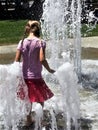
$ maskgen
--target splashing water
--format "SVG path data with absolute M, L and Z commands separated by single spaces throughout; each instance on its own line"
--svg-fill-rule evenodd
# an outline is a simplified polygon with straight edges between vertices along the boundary
M 17 125 L 18 127 L 21 122 L 21 121 L 25 120 L 26 116 L 27 115 L 28 115 L 30 108 L 31 107 L 28 98 L 27 87 L 24 82 L 23 80 L 21 66 L 19 63 L 12 63 L 14 64 L 6 65 L 0 65 L 0 76 L 1 74 L 0 81 L 0 103 L 2 107 L 0 107 L 0 113 L 1 113 L 0 117 L 2 117 L 3 122 L 5 129 L 3 130 L 10 130 L 10 129 L 14 130 L 18 130 Z M 56 90 L 60 90 L 57 92 L 56 92 L 54 97 L 46 102 L 45 101 L 45 105 L 44 109 L 49 111 L 49 112 L 51 116 L 51 129 L 54 130 L 59 130 L 58 127 L 56 115 L 59 113 L 62 113 L 64 120 L 65 125 L 63 129 L 64 130 L 71 130 L 72 124 L 72 122 L 76 130 L 78 130 L 78 119 L 80 118 L 79 109 L 79 100 L 77 88 L 78 85 L 77 84 L 78 79 L 76 73 L 75 73 L 72 65 L 68 62 L 66 62 L 66 63 L 60 66 L 56 72 L 54 76 L 57 77 L 58 80 L 60 84 L 59 83 L 57 88 L 57 86 L 57 84 L 53 83 L 54 84 L 53 87 L 55 87 L 56 85 Z M 32 107 L 32 112 L 33 110 L 36 114 L 35 117 L 32 117 L 36 120 L 35 129 L 33 130 L 42 129 L 41 122 L 43 118 L 43 111 L 41 106 L 39 105 L 41 104 L 34 103 Z M 24 93 L 20 93 L 20 95 L 17 94 L 20 92 L 21 86 L 23 87 L 22 89 Z
M 81 23 L 81 7 L 80 0 L 71 0 L 73 1 L 65 0 L 46 0 L 44 6 L 44 10 L 42 20 L 43 29 L 42 31 L 44 35 L 48 41 L 47 50 L 52 55 L 49 55 L 49 61 L 50 65 L 56 69 L 56 73 L 52 76 L 46 73 L 46 71 L 43 71 L 43 75 L 45 79 L 47 79 L 48 76 L 48 81 L 46 80 L 49 84 L 50 85 L 54 86 L 52 88 L 55 94 L 55 96 L 51 99 L 49 101 L 45 102 L 45 106 L 44 109 L 46 109 L 50 112 L 51 118 L 51 129 L 54 130 L 59 130 L 57 124 L 55 114 L 58 114 L 59 112 L 63 113 L 65 125 L 63 130 L 71 130 L 72 124 L 75 128 L 75 130 L 78 130 L 78 119 L 80 118 L 79 107 L 79 103 L 78 88 L 77 90 L 78 85 L 78 83 L 77 85 L 78 79 L 76 73 L 77 73 L 79 78 L 81 78 L 81 37 L 80 29 L 81 27 L 80 21 Z M 17 66 L 14 62 L 14 64 L 8 65 L 1 65 L 0 68 L 0 75 L 1 73 L 0 82 L 0 88 L 1 86 L 0 94 L 1 98 L 0 103 L 4 102 L 1 110 L 0 110 L 3 115 L 4 124 L 5 124 L 7 130 L 11 125 L 13 130 L 17 130 L 17 126 L 21 120 L 25 118 L 29 111 L 31 106 L 30 105 L 27 95 L 27 89 L 26 85 L 23 86 L 25 86 L 23 90 L 26 94 L 21 97 L 25 100 L 20 100 L 17 96 L 17 87 L 19 83 L 19 79 L 23 80 L 21 72 L 21 67 L 18 63 Z M 43 117 L 43 112 L 41 107 L 39 104 L 32 106 L 32 111 L 36 111 L 35 121 L 36 119 L 35 130 L 40 126 L 41 128 L 41 120 Z M 24 80 L 21 84 L 23 83 L 24 85 Z
M 78 130 L 78 122 L 77 122 L 80 117 L 79 108 L 80 104 L 79 103 L 78 91 L 77 91 L 79 86 L 77 85 L 77 81 L 78 81 L 76 73 L 75 73 L 72 65 L 68 62 L 69 63 L 66 63 L 59 67 L 59 68 L 56 73 L 55 73 L 58 79 L 61 86 L 62 95 L 63 107 L 65 118 L 65 119 L 67 122 L 67 130 L 70 130 L 71 128 L 71 121 L 70 123 L 71 119 L 74 125 L 75 123 L 75 130 Z
M 71 0 L 73 1 L 65 0 L 47 0 L 45 1 L 44 10 L 43 17 L 42 17 L 44 22 L 42 27 L 43 29 L 43 33 L 45 38 L 49 40 L 49 45 L 48 49 L 49 51 L 51 47 L 51 64 L 54 64 L 55 68 L 57 65 L 57 63 L 56 63 L 59 58 L 60 57 L 61 57 L 62 52 L 66 53 L 66 55 L 69 54 L 68 58 L 70 62 L 72 62 L 73 65 L 74 63 L 74 67 L 80 79 L 81 75 L 81 31 L 80 33 L 81 25 L 81 7 L 80 0 Z
M 17 62 L 14 63 L 9 65 L 0 65 L 0 112 L 4 121 L 4 123 L 3 121 L 6 130 L 11 129 L 12 126 L 12 130 L 17 130 L 17 124 L 19 124 L 19 123 L 23 118 L 24 120 L 27 114 L 28 114 L 30 109 L 30 105 L 27 94 L 27 88 L 23 80 L 21 71 L 19 63 L 15 63 Z M 22 95 L 22 92 L 19 97 L 18 94 L 18 93 L 21 88 L 21 86 L 24 86 L 23 90 L 25 94 L 26 95 Z M 21 79 L 21 83 L 20 81 Z
M 47 47 L 49 52 L 49 56 L 50 60 L 49 61 L 52 67 L 53 66 L 56 70 L 57 68 L 57 72 L 55 74 L 60 84 L 61 88 L 60 87 L 62 96 L 63 95 L 61 99 L 63 102 L 62 106 L 64 114 L 65 122 L 66 122 L 65 129 L 70 130 L 71 128 L 71 119 L 74 123 L 72 124 L 75 124 L 75 130 L 79 129 L 77 124 L 78 124 L 77 120 L 80 118 L 79 111 L 79 98 L 77 90 L 77 81 L 78 83 L 77 77 L 74 71 L 75 70 L 80 80 L 81 78 L 81 35 L 80 31 L 81 25 L 81 7 L 80 0 L 71 0 L 73 1 L 65 0 L 46 0 L 44 6 L 44 10 L 42 20 L 43 20 L 42 25 L 44 37 L 49 41 Z M 65 62 L 69 61 L 68 62 L 68 63 Z M 48 79 L 49 81 L 49 76 Z M 59 66 L 59 70 L 58 68 Z
M 98 21 L 98 19 L 94 14 L 94 9 L 93 11 L 89 11 L 88 18 L 88 24 L 87 24 L 89 28 L 90 29 L 86 31 L 94 30 L 93 29 L 95 28 Z
M 86 0 L 83 0 L 85 1 L 81 1 L 83 2 L 82 9 L 83 14 L 82 19 L 83 20 L 85 24 L 87 29 L 86 30 L 86 34 L 83 36 L 87 36 L 87 33 L 91 33 L 92 30 L 95 29 L 98 22 L 98 16 L 97 18 L 95 14 L 96 10 L 96 8 L 95 10 L 93 6 L 95 5 L 90 4 L 89 7 L 86 3 Z

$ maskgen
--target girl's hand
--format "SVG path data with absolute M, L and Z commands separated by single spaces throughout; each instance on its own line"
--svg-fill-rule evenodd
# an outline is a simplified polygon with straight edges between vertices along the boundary
M 55 70 L 51 69 L 48 71 L 51 73 L 55 73 Z

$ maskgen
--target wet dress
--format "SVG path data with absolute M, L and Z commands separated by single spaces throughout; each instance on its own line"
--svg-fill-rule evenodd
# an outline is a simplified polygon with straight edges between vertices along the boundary
M 48 99 L 52 97 L 53 95 L 52 91 L 49 88 L 46 84 L 42 77 L 42 73 L 41 75 L 42 69 L 42 65 L 39 59 L 39 57 L 40 47 L 41 47 L 39 43 L 40 43 L 40 40 L 37 38 L 35 37 L 32 39 L 25 38 L 23 42 L 23 44 L 21 44 L 21 40 L 19 43 L 17 49 L 21 51 L 22 57 L 22 63 L 23 61 L 22 66 L 23 75 L 26 85 L 27 83 L 28 91 L 28 95 L 31 103 L 32 102 L 43 102 Z M 41 41 L 42 43 L 42 47 L 45 48 L 46 46 L 46 45 L 45 41 Z

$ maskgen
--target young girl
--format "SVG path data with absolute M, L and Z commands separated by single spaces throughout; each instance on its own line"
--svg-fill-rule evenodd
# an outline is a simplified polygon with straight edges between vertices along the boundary
M 44 101 L 52 97 L 53 95 L 53 94 L 46 84 L 42 77 L 42 73 L 41 75 L 42 69 L 42 64 L 50 73 L 54 73 L 55 71 L 49 67 L 48 63 L 45 57 L 45 49 L 46 45 L 45 41 L 40 39 L 40 34 L 41 30 L 40 23 L 37 21 L 28 21 L 25 28 L 25 34 L 28 35 L 27 38 L 25 38 L 19 42 L 17 49 L 15 60 L 17 62 L 19 62 L 21 58 L 21 55 L 23 61 L 22 66 L 23 76 L 28 88 L 28 94 L 31 104 L 31 106 L 33 102 L 37 102 L 41 104 L 42 106 L 44 105 Z M 31 114 L 31 112 L 27 117 L 27 126 L 28 126 L 32 123 Z

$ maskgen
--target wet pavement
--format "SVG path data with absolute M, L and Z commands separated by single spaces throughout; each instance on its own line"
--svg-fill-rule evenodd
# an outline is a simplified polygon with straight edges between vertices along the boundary
M 82 41 L 82 58 L 87 59 L 98 59 L 98 37 L 91 37 L 89 38 L 83 38 Z M 0 47 L 0 64 L 3 63 L 12 63 L 12 62 L 14 59 L 17 46 L 16 43 L 15 45 L 1 46 Z M 82 118 L 78 121 L 80 121 L 80 126 L 82 130 L 94 130 L 91 127 L 92 121 L 91 119 L 83 118 Z M 44 112 L 46 115 L 44 115 L 43 128 L 47 129 L 45 130 L 50 130 L 51 128 L 51 120 L 50 116 L 48 117 L 49 114 L 47 115 L 48 110 L 46 113 Z M 58 129 L 60 130 L 64 130 L 64 120 L 60 112 L 57 116 L 56 114 L 56 118 L 58 125 Z M 32 125 L 33 126 L 28 128 L 22 127 L 18 127 L 18 130 L 34 130 L 34 126 Z M 3 124 L 2 127 L 1 126 L 0 130 L 5 130 Z M 71 130 L 75 130 L 74 125 L 71 129 Z M 43 129 L 39 129 L 37 130 L 41 130 Z M 10 128 L 9 130 L 11 130 Z
M 98 48 L 98 37 L 97 36 L 95 37 L 89 37 L 81 38 L 81 46 L 85 48 L 90 48 L 88 47 L 94 48 Z M 13 44 L 15 45 L 10 45 L 0 46 L 0 54 L 9 53 L 15 53 L 16 52 L 17 44 Z
M 42 123 L 42 125 L 36 129 L 37 130 L 52 130 L 53 129 L 52 126 L 52 120 L 51 115 L 48 110 L 45 110 L 44 113 Z M 91 129 L 92 127 L 91 128 L 92 121 L 93 120 L 82 118 L 78 120 L 78 130 L 93 130 Z M 58 130 L 68 130 L 66 129 L 66 125 L 63 115 L 63 113 L 57 113 L 59 114 L 55 115 L 56 119 L 57 127 Z M 21 125 L 16 128 L 19 130 L 36 130 L 35 129 L 35 123 L 33 123 L 29 126 L 25 126 Z M 72 122 L 71 120 L 71 126 L 70 130 L 75 130 L 75 127 L 73 123 Z M 4 127 L 4 126 L 3 124 L 0 130 L 6 130 Z M 12 127 L 8 127 L 10 128 L 7 130 L 13 130 Z

